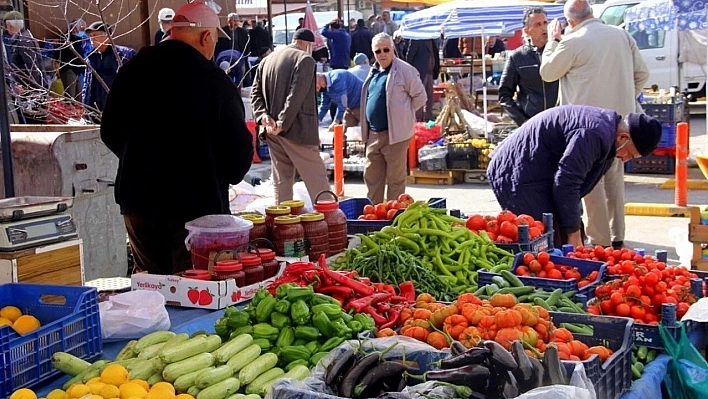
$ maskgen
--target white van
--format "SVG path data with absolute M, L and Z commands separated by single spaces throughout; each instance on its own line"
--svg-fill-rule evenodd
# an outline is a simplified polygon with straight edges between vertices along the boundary
M 640 30 L 629 29 L 630 33 L 634 38 L 650 72 L 650 78 L 646 84 L 647 88 L 656 85 L 660 89 L 668 89 L 673 86 L 681 86 L 681 90 L 687 89 L 695 99 L 705 96 L 706 75 L 704 70 L 705 66 L 705 57 L 702 65 L 691 63 L 684 63 L 682 72 L 678 62 L 680 49 L 679 38 L 679 30 L 673 29 L 668 31 L 662 30 Z M 599 18 L 607 25 L 623 26 L 625 13 L 627 9 L 639 4 L 642 0 L 611 0 L 601 5 L 604 7 Z M 706 33 L 696 32 L 692 33 L 682 32 L 682 34 L 690 35 L 694 34 L 699 35 Z
M 286 45 L 292 43 L 292 38 L 297 28 L 299 18 L 304 18 L 304 12 L 296 12 L 277 16 L 272 19 L 273 33 L 273 45 Z M 339 15 L 336 11 L 328 11 L 324 12 L 313 12 L 317 25 L 320 30 Z M 350 11 L 348 10 L 343 13 L 343 20 L 348 21 L 352 18 L 357 19 L 364 19 L 363 14 L 358 11 Z M 287 31 L 286 28 L 286 20 L 287 22 Z

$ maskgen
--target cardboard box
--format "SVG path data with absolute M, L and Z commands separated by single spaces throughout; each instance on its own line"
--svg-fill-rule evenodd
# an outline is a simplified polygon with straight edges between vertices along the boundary
M 273 277 L 258 283 L 243 287 L 237 287 L 235 280 L 213 281 L 205 281 L 186 278 L 175 275 L 157 275 L 145 273 L 136 273 L 131 276 L 131 290 L 151 290 L 161 292 L 166 300 L 166 305 L 217 310 L 231 305 L 235 305 L 251 300 L 258 290 L 267 286 L 282 275 L 288 263 L 303 261 L 308 261 L 307 256 L 301 259 L 276 257 L 282 263 L 278 273 Z

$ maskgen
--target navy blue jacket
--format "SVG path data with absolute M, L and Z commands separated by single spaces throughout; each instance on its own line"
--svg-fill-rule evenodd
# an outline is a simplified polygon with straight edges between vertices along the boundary
M 362 53 L 366 55 L 369 60 L 373 59 L 373 52 L 371 48 L 372 44 L 373 34 L 371 30 L 365 27 L 358 27 L 355 31 L 351 33 L 351 42 L 350 57 L 352 60 L 357 53 Z
M 327 72 L 328 87 L 322 94 L 322 100 L 320 104 L 318 115 L 320 122 L 330 109 L 331 102 L 337 103 L 337 112 L 334 118 L 341 121 L 346 109 L 355 109 L 360 107 L 361 97 L 363 82 L 357 76 L 346 70 L 334 70 Z
M 88 58 L 88 62 L 91 66 L 106 84 L 109 90 L 118 72 L 119 65 L 112 47 L 108 46 L 103 53 L 96 51 L 92 52 Z M 84 88 L 83 103 L 102 111 L 106 103 L 107 93 L 99 81 L 93 77 L 93 73 L 88 69 Z M 137 53 L 134 49 L 122 46 L 116 46 L 117 53 L 121 57 L 123 66 Z
M 330 50 L 330 65 L 333 67 L 341 67 L 348 68 L 350 65 L 350 59 L 351 37 L 346 31 L 341 29 L 337 30 L 329 30 L 329 24 L 326 24 L 322 31 L 322 35 L 330 40 L 331 45 Z
M 502 142 L 494 151 L 487 172 L 491 186 L 501 207 L 518 214 L 525 213 L 540 221 L 543 213 L 552 213 L 561 227 L 570 232 L 579 231 L 581 218 L 580 209 L 580 199 L 588 194 L 610 167 L 615 157 L 616 130 L 621 116 L 614 111 L 588 106 L 567 105 L 546 110 L 533 117 Z

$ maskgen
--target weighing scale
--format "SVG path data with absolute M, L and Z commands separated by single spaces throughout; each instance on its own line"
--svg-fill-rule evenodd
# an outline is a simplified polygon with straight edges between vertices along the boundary
M 73 198 L 67 197 L 45 197 L 27 196 L 10 198 L 0 200 L 0 251 L 9 252 L 66 240 L 78 237 L 77 228 L 70 214 L 63 213 L 73 205 Z

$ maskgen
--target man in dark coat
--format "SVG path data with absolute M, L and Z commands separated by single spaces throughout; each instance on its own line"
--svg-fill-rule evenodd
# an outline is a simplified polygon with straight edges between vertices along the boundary
M 366 55 L 368 60 L 373 60 L 373 53 L 371 49 L 373 34 L 371 30 L 365 26 L 366 24 L 362 18 L 357 21 L 357 27 L 355 31 L 351 33 L 351 41 L 350 58 L 354 58 L 356 54 L 361 53 Z
M 426 90 L 427 100 L 425 107 L 417 111 L 417 120 L 426 122 L 433 119 L 433 113 L 432 111 L 434 99 L 433 94 L 433 80 L 437 79 L 440 70 L 439 51 L 435 40 L 410 40 L 408 44 L 405 60 L 407 62 L 417 69 L 421 80 Z
M 556 245 L 567 244 L 582 246 L 580 200 L 591 191 L 612 164 L 615 158 L 620 158 L 623 162 L 651 154 L 661 139 L 662 129 L 660 122 L 643 114 L 630 114 L 625 118 L 613 111 L 595 107 L 568 105 L 549 109 L 536 115 L 519 128 L 495 149 L 487 171 L 490 184 L 501 207 L 518 214 L 529 214 L 540 221 L 543 213 L 553 213 L 556 235 Z

